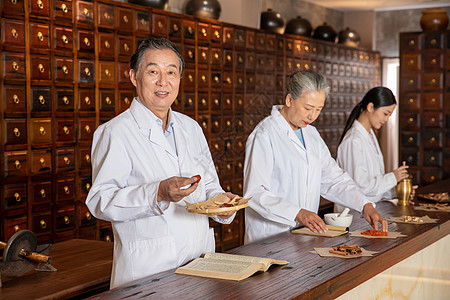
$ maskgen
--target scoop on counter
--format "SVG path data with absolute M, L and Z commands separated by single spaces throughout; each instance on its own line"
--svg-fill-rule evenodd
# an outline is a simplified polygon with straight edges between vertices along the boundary
M 329 213 L 324 215 L 324 220 L 327 225 L 341 226 L 348 227 L 352 223 L 353 215 L 349 214 L 348 215 L 349 209 L 345 208 L 343 212 L 341 214 L 337 213 Z

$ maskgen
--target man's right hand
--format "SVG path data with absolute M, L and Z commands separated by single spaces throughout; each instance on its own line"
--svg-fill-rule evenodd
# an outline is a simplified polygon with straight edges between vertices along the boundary
M 182 199 L 190 194 L 195 191 L 198 186 L 199 177 L 194 176 L 190 178 L 184 177 L 172 177 L 164 180 L 160 182 L 158 190 L 157 200 L 158 202 L 163 201 L 179 202 Z M 186 188 L 180 189 L 185 186 L 189 186 Z
M 296 217 L 296 221 L 297 221 L 305 226 L 315 233 L 322 233 L 327 232 L 328 228 L 326 226 L 324 222 L 316 213 L 303 209 L 301 209 L 297 215 Z

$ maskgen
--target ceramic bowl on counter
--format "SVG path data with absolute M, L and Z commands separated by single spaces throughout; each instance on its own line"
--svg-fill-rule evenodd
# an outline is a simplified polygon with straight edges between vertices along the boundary
M 327 225 L 341 226 L 345 227 L 349 227 L 351 224 L 353 219 L 353 215 L 349 214 L 348 214 L 344 217 L 338 217 L 340 213 L 329 213 L 324 215 L 324 220 Z

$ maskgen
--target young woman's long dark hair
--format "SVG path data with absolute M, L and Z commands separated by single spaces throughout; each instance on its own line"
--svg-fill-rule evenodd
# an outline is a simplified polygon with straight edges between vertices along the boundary
M 350 115 L 347 121 L 346 125 L 339 141 L 339 145 L 344 138 L 347 132 L 353 125 L 354 121 L 358 119 L 362 111 L 367 110 L 367 105 L 372 102 L 375 110 L 381 107 L 388 106 L 395 104 L 397 104 L 395 97 L 390 89 L 383 87 L 379 86 L 372 89 L 368 91 L 360 102 L 355 106 Z

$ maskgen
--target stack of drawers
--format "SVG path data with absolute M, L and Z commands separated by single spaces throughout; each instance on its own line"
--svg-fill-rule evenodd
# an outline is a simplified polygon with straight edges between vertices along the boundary
M 109 0 L 87 1 L 49 0 L 2 0 L 1 86 L 1 157 L 2 173 L 0 222 L 2 239 L 7 240 L 16 230 L 28 228 L 36 233 L 40 242 L 55 242 L 75 238 L 112 240 L 110 224 L 93 218 L 83 203 L 91 185 L 90 151 L 93 133 L 96 127 L 128 108 L 135 94 L 134 88 L 129 80 L 129 59 L 139 43 L 150 35 L 168 38 L 178 47 L 186 63 L 179 95 L 172 108 L 196 119 L 204 130 L 223 188 L 241 195 L 245 146 L 247 137 L 259 121 L 270 113 L 271 105 L 283 102 L 286 76 L 298 68 L 319 70 L 327 76 L 333 91 L 316 125 L 333 153 L 349 111 L 368 89 L 379 83 L 379 53 L 304 38 L 272 34 L 259 30 Z M 225 250 L 243 243 L 243 216 L 241 212 L 231 225 L 210 224 L 215 228 L 218 251 Z
M 413 182 L 422 185 L 426 185 L 450 176 L 450 52 L 449 48 L 450 42 L 450 31 L 438 32 L 400 33 L 400 51 L 401 55 L 400 72 L 400 127 L 401 131 L 400 142 L 400 159 L 407 162 L 413 175 Z

